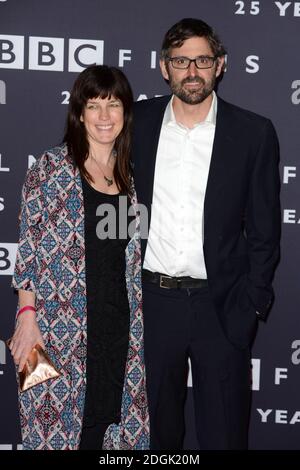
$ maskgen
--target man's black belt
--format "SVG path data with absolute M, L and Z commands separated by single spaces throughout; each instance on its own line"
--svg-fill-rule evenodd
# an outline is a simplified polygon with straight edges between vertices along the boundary
M 144 269 L 143 268 L 142 273 L 143 280 L 157 285 L 162 288 L 171 289 L 183 289 L 196 288 L 200 288 L 207 287 L 208 283 L 207 279 L 197 279 L 190 277 L 173 277 Z

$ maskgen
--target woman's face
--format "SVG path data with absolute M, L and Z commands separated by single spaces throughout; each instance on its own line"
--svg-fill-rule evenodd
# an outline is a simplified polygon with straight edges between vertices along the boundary
M 84 108 L 80 119 L 84 124 L 87 133 L 87 137 L 90 145 L 114 145 L 116 139 L 122 130 L 124 123 L 124 111 L 122 102 L 117 98 L 113 96 L 109 98 L 93 98 L 88 100 Z

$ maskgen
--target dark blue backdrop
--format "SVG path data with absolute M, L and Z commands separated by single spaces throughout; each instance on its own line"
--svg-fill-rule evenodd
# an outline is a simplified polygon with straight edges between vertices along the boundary
M 42 151 L 61 141 L 64 126 L 69 90 L 81 66 L 94 62 L 120 66 L 129 77 L 137 99 L 166 93 L 168 89 L 159 72 L 158 59 L 162 36 L 170 26 L 182 17 L 199 17 L 212 24 L 219 33 L 229 52 L 227 70 L 219 89 L 220 97 L 271 118 L 278 132 L 281 145 L 282 203 L 282 258 L 275 280 L 276 299 L 267 323 L 261 324 L 253 349 L 253 402 L 249 445 L 253 449 L 299 449 L 300 408 L 298 399 L 300 354 L 298 265 L 300 257 L 298 243 L 300 209 L 297 164 L 299 152 L 300 57 L 297 52 L 300 36 L 300 2 L 291 2 L 267 0 L 253 1 L 215 0 L 161 1 L 142 2 L 138 0 L 106 2 L 94 0 L 29 0 L 22 2 L 15 0 L 0 0 L 0 293 L 1 297 L 0 336 L 0 449 L 16 448 L 20 442 L 14 369 L 11 359 L 5 350 L 4 340 L 11 335 L 16 304 L 16 298 L 10 286 L 18 233 L 17 224 L 21 187 L 27 167 Z M 196 449 L 191 394 L 188 398 L 186 447 Z

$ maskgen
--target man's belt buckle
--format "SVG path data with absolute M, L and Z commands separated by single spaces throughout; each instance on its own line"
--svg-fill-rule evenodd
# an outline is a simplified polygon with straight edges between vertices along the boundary
M 170 289 L 170 287 L 163 285 L 164 279 L 171 279 L 171 277 L 170 276 L 160 275 L 160 282 L 159 284 L 160 288 Z

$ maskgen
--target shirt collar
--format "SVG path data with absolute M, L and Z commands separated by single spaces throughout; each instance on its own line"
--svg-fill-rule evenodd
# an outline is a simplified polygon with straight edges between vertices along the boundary
M 216 123 L 217 111 L 217 96 L 215 92 L 213 90 L 212 95 L 213 97 L 210 109 L 204 121 L 202 121 L 196 124 L 195 127 L 200 124 L 204 123 L 208 123 L 214 125 L 215 127 Z M 174 95 L 173 95 L 166 108 L 163 121 L 163 125 L 182 125 L 179 123 L 177 123 L 173 109 L 173 103 Z

